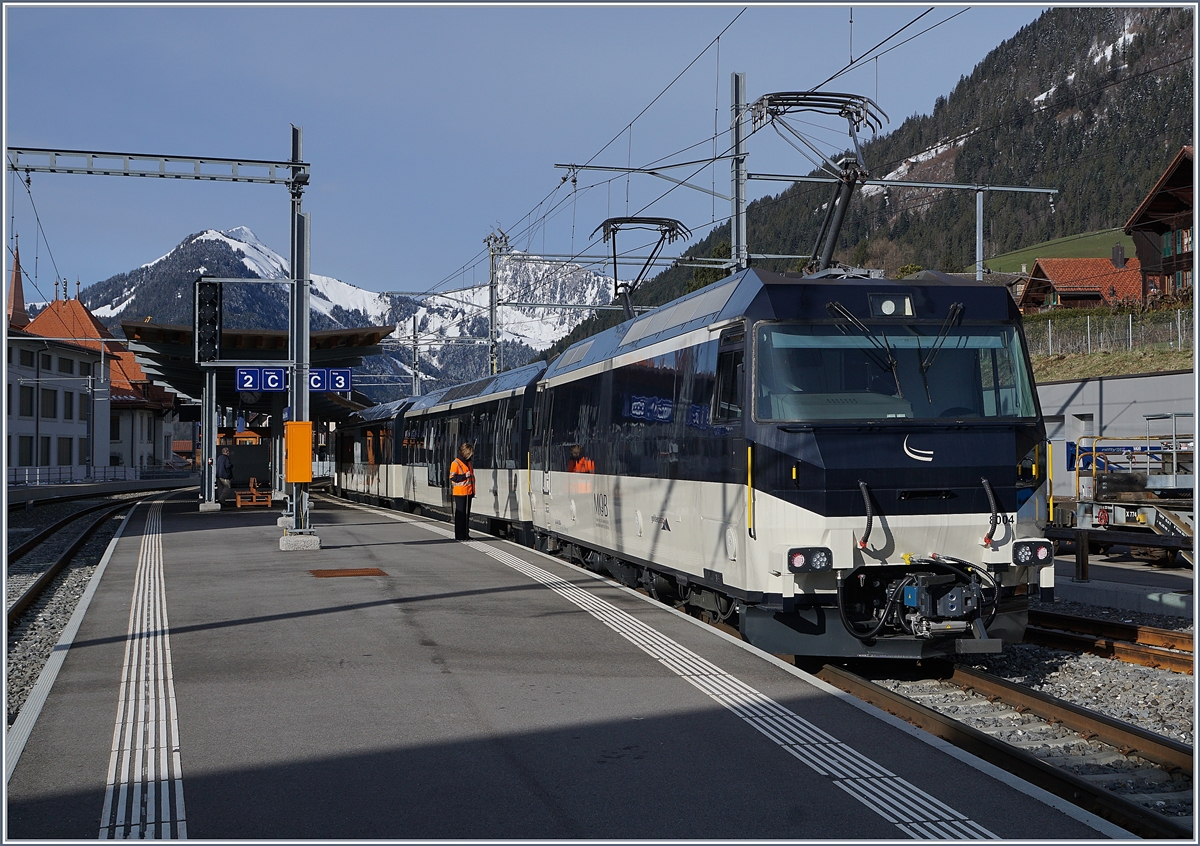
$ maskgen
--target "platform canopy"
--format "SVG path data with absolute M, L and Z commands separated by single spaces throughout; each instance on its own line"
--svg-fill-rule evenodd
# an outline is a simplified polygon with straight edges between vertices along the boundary
M 122 329 L 139 364 L 150 378 L 178 393 L 199 400 L 204 390 L 204 370 L 194 361 L 193 328 L 189 326 L 122 321 Z M 382 354 L 381 340 L 396 330 L 394 325 L 310 332 L 310 368 L 351 368 L 361 366 L 364 357 Z M 288 356 L 288 332 L 281 330 L 248 330 L 226 329 L 222 331 L 220 355 L 222 361 L 238 360 L 259 362 L 286 361 Z M 237 392 L 234 367 L 219 367 L 217 382 L 217 405 L 265 414 L 273 413 L 273 397 L 286 395 L 266 392 L 255 395 Z M 353 391 L 348 399 L 343 393 L 310 393 L 310 413 L 313 420 L 343 422 L 351 413 L 374 404 L 362 394 Z

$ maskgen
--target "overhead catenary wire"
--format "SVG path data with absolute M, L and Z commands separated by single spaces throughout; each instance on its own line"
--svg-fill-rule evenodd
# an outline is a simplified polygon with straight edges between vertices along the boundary
M 46 244 L 47 251 L 55 271 L 56 297 L 57 295 L 57 283 L 62 276 L 59 272 L 55 259 L 39 215 L 31 190 L 31 176 L 27 174 L 25 180 L 17 179 L 26 190 L 35 219 L 37 232 L 40 236 L 40 240 Z M 44 300 L 49 301 L 37 284 L 38 239 L 35 239 L 35 272 L 31 282 L 38 293 Z M 16 167 L 15 162 L 10 155 L 9 162 L 12 167 Z M 28 274 L 22 269 L 24 275 L 28 278 Z
M 665 87 L 627 124 L 585 162 L 590 164 L 618 139 L 638 120 L 690 70 L 692 66 L 710 50 L 717 41 L 747 10 L 744 6 L 709 44 L 694 57 L 682 71 Z M 487 255 L 486 251 L 478 251 L 460 269 L 477 266 Z M 457 270 L 430 286 L 428 292 L 434 292 L 461 272 Z M 557 192 L 566 180 L 564 179 L 551 190 L 534 208 L 545 202 Z M 532 209 L 522 219 L 530 217 L 533 213 Z M 518 232 L 516 237 L 520 238 L 523 232 Z
M 615 179 L 624 177 L 616 176 L 594 183 L 589 186 L 580 186 L 572 179 L 572 187 L 568 192 L 564 192 L 564 196 L 557 201 L 552 201 L 554 191 L 550 192 L 527 216 L 527 228 L 526 240 L 531 237 L 538 227 L 543 227 L 543 239 L 545 235 L 545 223 L 554 218 L 566 204 L 570 205 L 574 225 L 578 209 L 578 201 L 581 193 L 599 186 L 608 185 Z M 940 21 L 900 42 L 882 49 L 899 34 L 905 31 L 922 18 L 924 14 L 917 17 L 911 22 L 878 44 L 869 51 L 854 60 L 855 64 L 873 60 L 877 62 L 879 56 L 887 54 L 929 31 L 958 16 L 960 12 L 944 20 Z M 541 277 L 548 282 L 560 278 L 561 274 L 570 271 L 564 268 L 551 270 Z M 697 230 L 713 228 L 728 223 L 728 217 L 716 218 L 714 210 L 713 218 L 707 227 L 697 227 Z M 660 201 L 674 190 L 674 186 L 643 206 L 643 210 Z M 590 248 L 590 244 L 577 250 L 572 226 L 572 239 L 571 250 L 572 254 L 581 254 Z M 612 137 L 608 144 L 601 148 L 601 153 L 605 149 L 631 126 L 632 122 Z M 1060 98 L 1054 98 L 1053 102 L 1042 105 L 1038 110 L 1054 107 L 1061 102 Z M 1106 87 L 1136 78 L 1140 74 L 1127 77 L 1105 86 Z M 968 132 L 967 135 L 985 131 L 988 127 L 979 127 Z M 555 189 L 556 190 L 574 175 L 569 173 Z M 772 203 L 779 201 L 762 198 L 755 203 Z M 830 77 L 830 82 L 842 73 L 852 68 L 846 68 Z M 707 138 L 693 146 L 703 143 L 713 143 L 713 138 Z M 788 193 L 789 198 L 795 197 L 795 193 Z M 714 146 L 713 161 L 717 159 Z M 593 156 L 588 162 L 594 161 L 597 156 Z M 1173 62 L 1163 66 L 1169 66 L 1179 62 Z M 1072 93 L 1073 97 L 1081 95 L 1077 93 Z M 1001 122 L 998 126 L 1003 126 L 1005 122 Z M 713 41 L 719 42 L 719 38 Z M 935 202 L 930 200 L 926 202 Z

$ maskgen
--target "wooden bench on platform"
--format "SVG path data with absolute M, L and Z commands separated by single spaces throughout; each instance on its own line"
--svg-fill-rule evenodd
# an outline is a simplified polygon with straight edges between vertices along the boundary
M 235 491 L 236 507 L 249 506 L 271 506 L 272 502 L 272 493 L 269 491 L 259 491 L 256 477 L 251 477 L 249 481 L 249 491 Z

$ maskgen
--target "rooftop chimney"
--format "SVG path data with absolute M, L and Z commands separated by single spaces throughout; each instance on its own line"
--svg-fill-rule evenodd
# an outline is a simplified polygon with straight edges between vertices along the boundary
M 1112 264 L 1117 268 L 1125 268 L 1125 261 L 1124 248 L 1122 244 L 1119 243 L 1114 246 L 1112 252 Z

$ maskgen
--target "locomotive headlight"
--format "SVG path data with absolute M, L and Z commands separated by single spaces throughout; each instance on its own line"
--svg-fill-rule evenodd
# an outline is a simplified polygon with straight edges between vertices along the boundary
M 788 571 L 795 573 L 822 572 L 830 570 L 832 566 L 832 553 L 828 548 L 797 548 L 789 550 L 787 554 Z
M 1050 542 L 1046 540 L 1037 540 L 1033 541 L 1021 541 L 1014 543 L 1012 556 L 1014 564 L 1021 566 L 1044 566 L 1050 564 L 1053 559 L 1053 548 Z
M 911 294 L 869 294 L 870 309 L 872 317 L 880 318 L 901 317 L 910 317 L 914 315 L 912 299 Z

